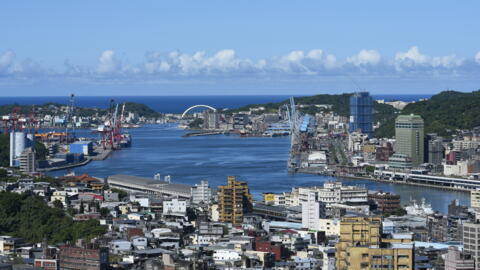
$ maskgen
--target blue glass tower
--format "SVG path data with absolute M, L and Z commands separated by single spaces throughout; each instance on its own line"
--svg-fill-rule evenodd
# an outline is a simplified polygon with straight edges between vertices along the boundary
M 353 94 L 350 98 L 350 112 L 349 131 L 352 132 L 360 130 L 363 133 L 368 134 L 369 138 L 373 138 L 373 100 L 368 92 L 358 92 Z

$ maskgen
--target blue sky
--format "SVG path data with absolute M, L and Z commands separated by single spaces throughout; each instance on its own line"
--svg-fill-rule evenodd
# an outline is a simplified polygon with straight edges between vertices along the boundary
M 480 81 L 480 2 L 474 1 L 421 1 L 272 1 L 207 1 L 5 1 L 0 4 L 0 95 L 64 95 L 73 91 L 79 95 L 148 95 L 255 94 L 307 94 L 351 91 L 360 88 L 376 93 L 433 93 L 447 89 L 466 91 L 479 89 Z

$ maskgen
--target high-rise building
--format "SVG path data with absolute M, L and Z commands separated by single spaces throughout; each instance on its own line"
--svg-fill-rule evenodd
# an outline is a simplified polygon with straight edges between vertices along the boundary
M 302 211 L 302 226 L 311 230 L 320 230 L 320 223 L 319 225 L 320 218 L 325 218 L 325 203 L 318 201 L 318 193 L 311 189 L 307 194 L 307 200 L 301 203 Z
M 412 164 L 414 166 L 418 166 L 424 162 L 424 122 L 421 116 L 412 114 L 410 115 L 401 115 L 396 118 L 395 125 L 395 131 L 396 141 L 395 150 L 397 154 L 402 154 L 406 155 L 411 158 Z
M 243 217 L 244 213 L 250 212 L 252 208 L 252 197 L 249 191 L 248 186 L 246 182 L 236 180 L 235 176 L 228 176 L 227 185 L 218 187 L 219 221 L 223 222 L 227 222 L 235 224 L 241 224 L 243 221 Z
M 36 161 L 35 152 L 33 148 L 34 147 L 27 147 L 22 153 L 19 158 L 20 166 L 20 170 L 23 172 L 28 173 L 32 173 L 36 172 Z
M 359 269 L 414 269 L 414 250 L 411 234 L 401 234 L 395 235 L 389 238 L 382 238 L 382 217 L 349 217 L 342 219 L 340 226 L 340 239 L 336 246 L 336 253 L 337 265 L 336 269 L 340 270 Z
M 425 162 L 435 165 L 441 165 L 443 161 L 445 150 L 445 149 L 443 145 L 443 139 L 436 134 L 434 133 L 430 133 L 425 135 L 425 145 L 424 154 Z
M 212 196 L 212 190 L 209 185 L 207 180 L 202 180 L 200 184 L 194 184 L 196 185 L 191 188 L 191 197 L 192 203 L 197 204 L 203 203 L 208 204 L 211 202 Z
M 479 261 L 480 257 L 480 245 L 477 244 L 480 242 L 480 223 L 476 222 L 474 223 L 464 223 L 463 228 L 463 235 L 464 253 L 466 254 L 470 254 L 475 261 L 475 268 L 476 270 L 480 269 Z
M 371 138 L 373 137 L 373 100 L 368 92 L 358 92 L 353 94 L 350 98 L 350 114 L 349 129 L 350 133 L 358 130 L 366 134 Z
M 477 190 L 472 190 L 470 194 L 471 208 L 474 210 L 477 220 L 480 216 L 480 189 L 475 189 Z

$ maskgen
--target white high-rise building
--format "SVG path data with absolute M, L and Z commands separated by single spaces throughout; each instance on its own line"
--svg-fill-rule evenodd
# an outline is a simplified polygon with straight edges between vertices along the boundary
M 207 180 L 202 180 L 200 184 L 194 184 L 196 185 L 191 188 L 191 197 L 192 203 L 197 204 L 203 202 L 207 204 L 212 200 L 212 189 L 210 188 Z
M 325 204 L 318 201 L 317 195 L 315 191 L 311 191 L 306 194 L 306 201 L 301 202 L 302 210 L 302 226 L 309 229 L 314 230 L 318 230 L 320 226 L 319 224 L 320 218 L 325 217 Z

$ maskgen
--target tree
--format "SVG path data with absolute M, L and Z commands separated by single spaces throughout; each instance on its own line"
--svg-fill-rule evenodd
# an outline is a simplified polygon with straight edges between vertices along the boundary
M 83 214 L 85 210 L 83 201 L 81 201 L 79 211 L 80 214 Z
M 197 129 L 201 128 L 204 122 L 204 120 L 200 118 L 197 118 L 188 124 L 189 128 L 193 129 Z
M 35 156 L 37 160 L 45 160 L 47 157 L 49 152 L 45 145 L 44 144 L 37 141 L 34 142 Z
M 58 200 L 56 200 L 53 202 L 53 206 L 56 208 L 63 209 L 63 207 L 64 207 L 62 202 Z
M 101 235 L 106 232 L 105 227 L 101 226 L 97 220 L 75 222 L 67 215 L 63 209 L 48 206 L 46 202 L 40 197 L 30 194 L 19 194 L 7 192 L 0 192 L 0 235 L 9 235 L 17 237 L 21 237 L 30 242 L 40 242 L 46 238 L 51 244 L 69 241 L 74 241 L 79 238 L 88 239 Z
M 128 193 L 126 191 L 115 188 L 111 188 L 111 191 L 115 193 L 118 193 L 120 201 L 121 200 L 122 200 L 128 196 Z
M 375 166 L 367 165 L 365 169 L 366 169 L 366 172 L 372 174 L 370 173 L 374 173 L 375 169 Z
M 9 165 L 9 146 L 10 148 L 9 134 L 0 134 L 0 166 L 4 167 L 8 167 Z
M 101 216 L 103 217 L 107 217 L 109 215 L 110 211 L 108 208 L 104 207 L 101 207 L 99 211 Z
M 7 171 L 7 170 L 4 169 L 0 169 L 0 178 L 6 178 L 8 174 Z
M 69 215 L 73 216 L 77 214 L 78 212 L 78 210 L 72 207 L 68 207 L 67 212 Z

